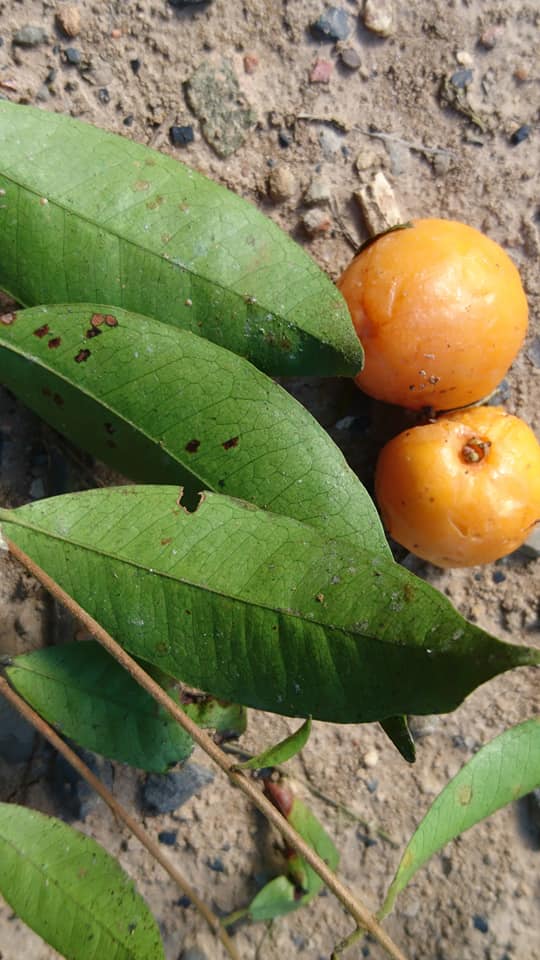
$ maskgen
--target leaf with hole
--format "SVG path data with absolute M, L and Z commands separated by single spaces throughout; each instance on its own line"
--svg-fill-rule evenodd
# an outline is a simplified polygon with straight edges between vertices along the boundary
M 71 960 L 94 960 L 97 956 L 112 960 L 164 960 L 164 953 L 158 927 L 146 904 L 117 862 L 98 844 L 60 821 L 14 804 L 0 803 L 0 893 L 18 916 L 56 950 Z
M 13 687 L 32 707 L 64 736 L 69 737 L 81 746 L 106 756 L 148 771 L 165 772 L 173 765 L 187 759 L 194 747 L 191 738 L 130 676 L 97 642 L 89 641 L 42 649 L 16 658 L 6 672 Z
M 200 335 L 248 358 L 271 374 L 354 375 L 362 366 L 362 351 L 342 295 L 302 248 L 248 202 L 173 159 L 141 145 L 64 116 L 4 101 L 0 101 L 0 187 L 3 193 L 0 209 L 0 286 L 26 307 L 41 303 L 96 300 L 133 310 Z
M 204 488 L 253 501 L 263 507 L 327 528 L 334 538 L 350 537 L 367 549 L 389 552 L 381 523 L 371 499 L 330 438 L 309 413 L 283 389 L 243 359 L 206 340 L 151 319 L 101 305 L 70 304 L 40 307 L 5 315 L 0 323 L 0 381 L 65 436 L 135 481 L 182 484 L 191 498 Z
M 461 617 L 442 594 L 390 560 L 336 542 L 306 524 L 262 510 L 247 503 L 208 492 L 194 513 L 183 508 L 176 488 L 151 486 L 113 488 L 67 495 L 0 512 L 3 534 L 18 544 L 128 650 L 167 673 L 220 698 L 287 715 L 346 722 L 374 721 L 398 714 L 428 714 L 452 710 L 478 685 L 507 669 L 540 663 L 540 651 L 501 642 Z
M 236 765 L 237 769 L 245 769 L 256 770 L 268 767 L 277 766 L 289 760 L 302 750 L 308 741 L 311 731 L 312 724 L 311 717 L 308 717 L 302 726 L 296 730 L 293 734 L 259 754 L 243 762 Z
M 241 736 L 247 728 L 247 710 L 243 705 L 232 703 L 214 698 L 209 695 L 199 694 L 193 699 L 187 702 L 185 692 L 181 697 L 181 705 L 186 714 L 200 727 L 204 729 L 213 729 L 216 733 L 226 736 Z
M 480 749 L 445 787 L 435 800 L 417 828 L 404 853 L 380 913 L 381 919 L 390 912 L 397 896 L 407 885 L 415 873 L 436 852 L 444 847 L 447 843 L 510 802 L 514 801 L 540 786 L 540 718 L 533 718 L 502 733 Z

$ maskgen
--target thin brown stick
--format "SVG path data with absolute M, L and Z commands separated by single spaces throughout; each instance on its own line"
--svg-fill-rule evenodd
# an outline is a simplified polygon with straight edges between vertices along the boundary
M 164 856 L 159 845 L 124 808 L 78 756 L 56 733 L 53 728 L 36 713 L 12 688 L 4 677 L 0 676 L 0 694 L 35 728 L 37 732 L 49 741 L 52 745 L 78 772 L 101 797 L 109 807 L 116 818 L 124 823 L 169 875 L 189 899 L 221 941 L 228 955 L 234 960 L 240 960 L 238 952 L 219 919 L 197 894 L 181 874 Z
M 234 769 L 234 761 L 225 754 L 209 735 L 205 733 L 123 649 L 107 632 L 104 628 L 69 596 L 57 583 L 13 542 L 6 540 L 9 550 L 41 584 L 75 616 L 85 628 L 120 664 L 187 732 L 200 747 L 244 794 L 250 798 L 255 805 L 298 853 L 305 859 L 354 919 L 357 925 L 370 933 L 394 960 L 406 960 L 405 956 L 382 927 L 376 918 L 351 892 L 307 843 L 245 773 Z

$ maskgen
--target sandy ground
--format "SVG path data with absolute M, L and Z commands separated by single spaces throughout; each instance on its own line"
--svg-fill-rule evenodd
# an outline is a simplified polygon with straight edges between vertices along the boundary
M 322 0 L 213 2 L 178 10 L 163 0 L 140 0 L 136 3 L 79 1 L 80 31 L 70 39 L 54 20 L 72 4 L 26 0 L 0 3 L 0 93 L 12 100 L 64 112 L 170 153 L 253 201 L 307 248 L 334 279 L 352 257 L 352 244 L 366 238 L 366 226 L 352 194 L 382 169 L 405 216 L 442 216 L 465 220 L 503 244 L 521 270 L 531 309 L 531 335 L 508 377 L 507 407 L 540 431 L 539 379 L 540 373 L 538 235 L 538 5 L 514 0 L 458 0 L 397 4 L 386 38 L 364 29 L 357 2 L 341 0 L 352 27 L 344 49 L 315 38 L 308 28 L 326 8 Z M 344 728 L 318 722 L 302 757 L 290 764 L 298 791 L 322 818 L 341 852 L 340 874 L 373 909 L 379 905 L 406 840 L 438 791 L 479 746 L 509 726 L 539 712 L 538 673 L 522 669 L 482 687 L 453 715 L 413 721 L 418 741 L 418 763 L 407 767 L 376 725 Z M 540 960 L 540 852 L 522 803 L 503 810 L 450 845 L 416 876 L 386 925 L 410 960 Z M 258 814 L 216 774 L 214 783 L 171 815 L 146 819 L 152 835 L 169 828 L 179 831 L 171 856 L 213 908 L 228 911 L 245 903 L 268 871 L 272 840 Z M 462 613 L 508 641 L 539 643 L 539 561 L 516 555 L 503 563 L 473 570 L 442 572 L 419 563 L 414 568 L 450 597 Z M 159 920 L 168 960 L 176 960 L 192 946 L 211 959 L 220 951 L 193 910 L 178 903 L 178 890 L 98 805 L 79 827 L 107 846 L 136 880 Z M 296 957 L 322 960 L 353 925 L 329 894 L 307 909 L 273 924 L 241 928 L 235 938 L 242 958 Z M 387 423 L 349 384 L 293 383 L 290 388 L 313 410 L 364 478 Z M 243 141 L 229 157 L 219 156 L 204 138 L 200 122 L 187 103 L 184 85 L 202 64 L 220 65 L 225 57 L 238 79 L 240 107 L 253 110 Z M 2 504 L 15 505 L 48 492 L 40 423 L 6 394 L 0 396 L 0 428 L 4 442 L 0 488 Z M 2 560 L 0 650 L 14 652 L 40 645 L 55 627 L 55 611 L 37 587 L 9 560 Z M 0 795 L 56 812 L 42 769 L 13 767 L 0 759 Z M 0 960 L 48 960 L 57 955 L 0 906 Z M 252 712 L 245 747 L 254 750 L 283 736 L 295 723 Z M 135 807 L 140 775 L 117 766 L 113 789 L 131 810 Z M 313 180 L 324 188 L 314 209 L 325 232 L 309 236 L 302 221 L 309 208 L 304 195 Z M 49 39 L 31 47 L 12 46 L 13 33 L 27 24 L 44 27 Z M 183 147 L 170 144 L 169 127 L 191 125 L 195 139 Z M 383 952 L 368 940 L 347 955 L 377 959 Z M 344 429 L 344 417 L 368 418 L 364 433 Z M 445 82 L 459 70 L 471 71 L 465 89 Z M 511 137 L 527 123 L 530 134 L 516 145 Z M 386 831 L 394 843 L 380 839 L 378 828 Z M 223 871 L 208 867 L 219 856 Z

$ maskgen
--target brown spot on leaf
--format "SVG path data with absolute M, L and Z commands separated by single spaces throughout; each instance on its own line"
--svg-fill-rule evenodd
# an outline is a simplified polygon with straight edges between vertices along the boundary
M 315 600 L 319 603 L 324 603 L 324 600 L 325 598 L 323 593 L 319 593 L 315 596 Z
M 105 323 L 108 327 L 117 327 L 118 325 L 118 321 L 115 315 L 105 315 L 104 319 Z
M 54 403 L 59 406 L 63 406 L 64 405 L 64 401 L 62 397 L 57 393 L 56 392 L 53 396 Z
M 165 197 L 159 195 L 154 198 L 148 201 L 147 201 L 146 205 L 147 209 L 151 210 L 158 209 L 164 201 Z
M 55 337 L 48 341 L 48 348 L 53 349 L 55 349 L 59 347 L 61 343 L 61 338 L 59 337 Z
M 228 450 L 237 446 L 239 442 L 239 437 L 235 436 L 222 443 L 223 449 Z
M 85 333 L 85 338 L 87 339 L 91 339 L 99 335 L 101 335 L 102 331 L 97 327 L 90 327 Z
M 186 444 L 185 449 L 188 453 L 196 453 L 200 446 L 200 440 L 196 439 L 192 439 Z
M 143 180 L 136 180 L 133 185 L 133 189 L 138 192 L 143 192 L 149 189 L 150 185 L 149 181 Z
M 107 433 L 112 434 L 116 431 L 115 430 L 113 426 L 110 422 L 106 422 L 104 425 L 107 432 Z
M 105 318 L 103 314 L 98 313 L 94 313 L 91 318 L 90 321 L 92 327 L 96 328 L 100 326 L 105 322 Z
M 168 537 L 160 540 L 160 542 L 162 546 L 165 546 L 171 543 L 172 541 L 172 537 Z
M 4 325 L 8 326 L 14 324 L 16 317 L 16 313 L 4 313 L 0 318 L 0 322 Z
M 46 397 L 51 397 L 52 394 L 50 388 L 49 388 L 46 386 L 42 388 L 42 394 Z
M 50 332 L 48 324 L 45 324 L 33 331 L 35 336 L 41 339 L 47 335 Z
M 84 362 L 88 359 L 91 354 L 90 350 L 86 349 L 82 349 L 75 357 L 75 362 L 80 363 Z
M 458 790 L 457 795 L 457 799 L 460 805 L 464 806 L 468 806 L 472 799 L 473 794 L 472 787 L 468 784 L 463 784 Z

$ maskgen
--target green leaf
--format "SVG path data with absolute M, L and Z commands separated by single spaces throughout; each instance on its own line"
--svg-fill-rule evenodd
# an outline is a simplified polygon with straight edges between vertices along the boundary
M 302 726 L 292 734 L 280 742 L 246 761 L 236 765 L 238 769 L 247 769 L 256 770 L 266 767 L 277 766 L 289 760 L 302 750 L 309 738 L 312 726 L 311 717 L 308 717 Z
M 3 534 L 18 544 L 111 633 L 127 650 L 187 683 L 225 699 L 282 714 L 343 722 L 373 721 L 400 714 L 428 714 L 453 710 L 475 686 L 512 667 L 540 663 L 540 651 L 503 643 L 461 617 L 442 594 L 390 560 L 354 549 L 349 543 L 337 544 L 308 525 L 261 510 L 245 502 L 207 493 L 194 513 L 182 508 L 176 488 L 148 486 L 101 489 L 39 501 L 13 511 L 0 510 Z
M 254 921 L 268 920 L 291 912 L 307 904 L 320 892 L 324 885 L 320 877 L 306 861 L 289 847 L 286 852 L 287 860 L 287 875 L 275 878 L 266 885 L 254 898 L 247 909 L 248 916 Z M 339 853 L 318 819 L 302 801 L 293 796 L 286 784 L 275 784 L 267 781 L 265 790 L 290 823 L 311 848 L 318 854 L 333 871 L 337 868 L 339 861 Z
M 0 803 L 0 892 L 17 915 L 49 944 L 70 960 L 93 960 L 97 957 L 106 957 L 110 960 L 164 960 L 164 953 L 157 925 L 146 904 L 117 862 L 94 841 L 61 822 L 34 811 L 12 804 Z
M 94 300 L 133 310 L 197 333 L 248 358 L 271 374 L 354 375 L 362 366 L 362 351 L 342 295 L 305 252 L 251 204 L 166 155 L 64 116 L 10 103 L 0 100 L 0 187 L 4 192 L 0 209 L 0 285 L 25 305 Z
M 197 700 L 188 703 L 182 698 L 181 705 L 186 714 L 201 728 L 210 728 L 221 734 L 235 733 L 238 737 L 245 732 L 247 725 L 247 712 L 245 707 L 241 705 L 218 700 L 208 695 L 197 695 Z
M 349 537 L 368 549 L 389 552 L 382 526 L 371 499 L 330 438 L 309 413 L 283 389 L 243 359 L 189 332 L 177 330 L 151 319 L 104 306 L 74 304 L 36 308 L 7 315 L 0 324 L 0 381 L 72 441 L 136 481 L 183 484 L 190 497 L 204 488 L 250 500 L 263 507 L 327 528 L 334 538 Z
M 193 742 L 185 732 L 129 675 L 97 642 L 91 641 L 43 649 L 16 658 L 7 670 L 10 682 L 25 700 L 64 736 L 68 736 L 84 747 L 109 757 L 148 771 L 165 772 L 174 764 L 185 760 L 192 752 Z
M 381 919 L 390 912 L 397 896 L 405 887 L 416 872 L 434 853 L 441 849 L 451 840 L 507 804 L 521 797 L 540 786 L 540 718 L 533 718 L 502 733 L 480 749 L 446 786 L 432 804 L 414 834 L 405 851 L 380 913 Z
M 414 763 L 416 759 L 416 750 L 414 741 L 410 732 L 406 716 L 394 716 L 381 721 L 381 725 L 384 731 L 406 761 L 410 763 Z

